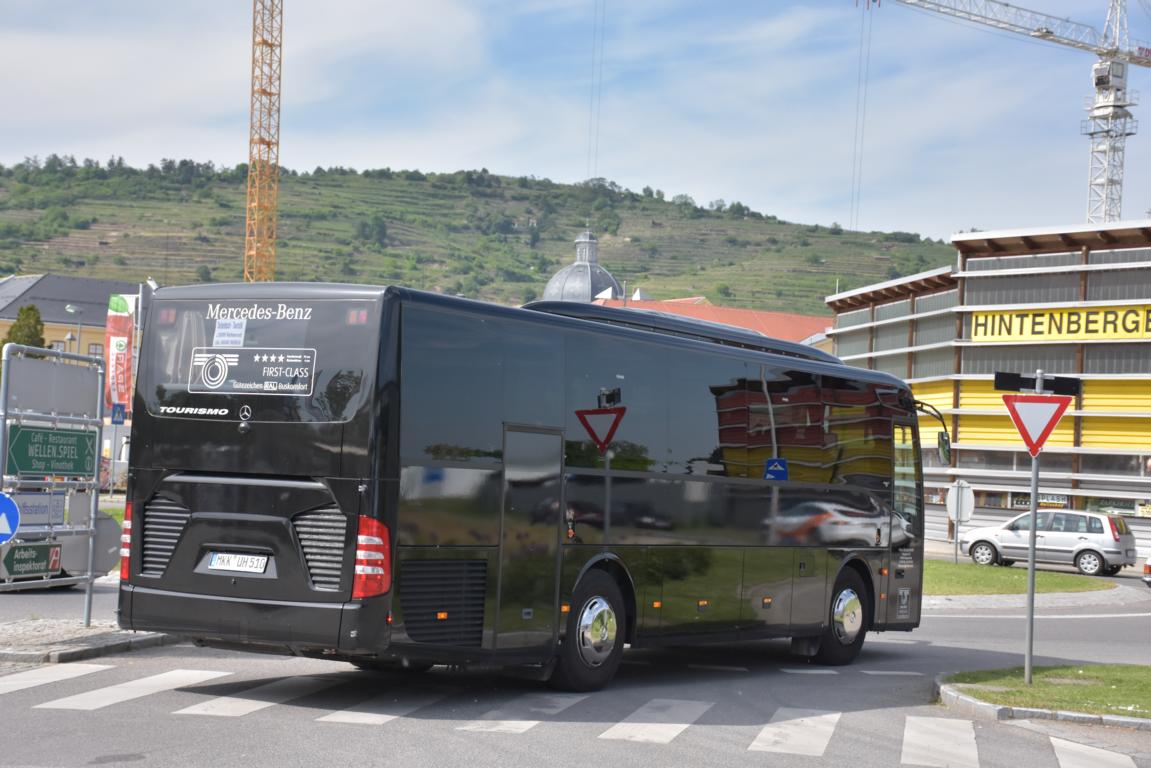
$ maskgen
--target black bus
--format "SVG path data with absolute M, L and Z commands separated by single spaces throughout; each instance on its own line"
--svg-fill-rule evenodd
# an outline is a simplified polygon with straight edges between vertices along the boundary
M 363 667 L 423 668 L 439 663 L 525 667 L 563 688 L 590 691 L 615 674 L 624 646 L 790 637 L 793 652 L 835 665 L 852 661 L 869 631 L 912 630 L 920 621 L 924 525 L 920 455 L 914 403 L 906 383 L 883 373 L 849 367 L 827 353 L 731 328 L 655 314 L 572 303 L 538 303 L 510 308 L 394 287 L 269 283 L 166 288 L 156 292 L 145 321 L 135 395 L 119 608 L 121 627 L 178 634 L 200 644 L 346 660 Z

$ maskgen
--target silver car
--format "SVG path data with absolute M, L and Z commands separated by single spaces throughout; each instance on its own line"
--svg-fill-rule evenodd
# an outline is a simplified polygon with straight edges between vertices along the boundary
M 1115 575 L 1122 567 L 1136 564 L 1136 544 L 1134 536 L 1123 518 L 1116 515 L 1066 510 L 1037 512 L 1036 561 L 1075 565 L 1081 573 L 1088 575 Z M 1002 525 L 977 528 L 962 533 L 960 540 L 961 550 L 980 565 L 1009 565 L 1028 557 L 1030 513 L 1024 513 Z

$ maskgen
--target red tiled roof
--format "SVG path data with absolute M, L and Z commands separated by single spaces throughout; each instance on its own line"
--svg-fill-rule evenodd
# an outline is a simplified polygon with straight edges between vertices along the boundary
M 606 306 L 650 310 L 753 330 L 773 338 L 790 341 L 802 341 L 816 334 L 825 332 L 833 323 L 833 319 L 829 317 L 713 306 L 701 297 L 666 300 L 597 300 L 593 303 Z

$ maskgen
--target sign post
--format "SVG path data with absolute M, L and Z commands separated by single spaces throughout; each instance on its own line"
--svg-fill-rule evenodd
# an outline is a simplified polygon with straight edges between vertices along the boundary
M 1032 458 L 1030 493 L 1030 512 L 1028 562 L 1028 580 L 1025 667 L 1025 683 L 1031 685 L 1034 637 L 1034 609 L 1037 518 L 1039 480 L 1039 455 L 1046 441 L 1072 400 L 1071 394 L 1043 394 L 1052 389 L 1050 381 L 1045 391 L 1043 370 L 1037 370 L 1034 381 L 1034 394 L 1021 394 L 1003 395 L 1003 399 L 1011 417 L 1026 445 Z M 1001 374 L 996 373 L 996 387 L 1002 383 Z

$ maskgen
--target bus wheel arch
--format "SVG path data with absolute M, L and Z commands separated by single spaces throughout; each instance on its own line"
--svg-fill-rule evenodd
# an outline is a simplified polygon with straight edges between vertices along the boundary
M 580 584 L 595 570 L 603 571 L 615 581 L 620 591 L 626 613 L 624 630 L 625 642 L 633 643 L 635 639 L 637 616 L 637 606 L 636 591 L 632 577 L 630 573 L 618 556 L 610 553 L 604 553 L 590 560 L 585 564 L 576 580 L 576 591 Z M 577 610 L 573 604 L 572 611 Z

